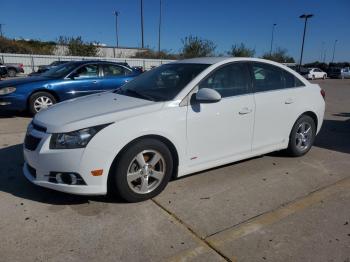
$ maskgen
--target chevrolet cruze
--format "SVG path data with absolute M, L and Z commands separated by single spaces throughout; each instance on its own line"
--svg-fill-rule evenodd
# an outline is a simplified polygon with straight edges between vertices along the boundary
M 129 202 L 140 201 L 154 197 L 162 191 L 172 177 L 177 177 L 263 154 L 284 149 L 292 156 L 301 156 L 309 151 L 322 124 L 325 110 L 324 91 L 316 84 L 312 84 L 295 72 L 287 67 L 271 61 L 251 58 L 199 58 L 179 61 L 161 66 L 139 76 L 117 90 L 84 97 L 60 103 L 38 113 L 28 127 L 24 145 L 25 164 L 23 170 L 26 177 L 32 182 L 37 185 L 69 193 L 100 195 L 111 193 L 116 193 Z

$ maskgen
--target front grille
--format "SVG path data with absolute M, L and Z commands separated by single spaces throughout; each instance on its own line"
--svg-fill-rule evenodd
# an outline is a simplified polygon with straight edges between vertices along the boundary
M 36 169 L 27 164 L 27 168 L 29 172 L 33 178 L 36 178 Z
M 47 128 L 34 123 L 33 121 L 32 124 L 33 128 L 41 132 L 44 132 L 44 134 L 47 130 Z
M 26 149 L 33 151 L 36 150 L 36 149 L 39 144 L 41 140 L 41 138 L 38 138 L 31 135 L 26 135 L 24 143 Z

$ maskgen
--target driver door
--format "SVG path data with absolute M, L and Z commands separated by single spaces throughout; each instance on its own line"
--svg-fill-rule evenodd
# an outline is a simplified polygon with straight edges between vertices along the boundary
M 255 105 L 253 96 L 251 92 L 251 80 L 247 63 L 242 62 L 236 62 L 217 69 L 208 76 L 199 84 L 198 89 L 205 88 L 211 88 L 217 91 L 222 97 L 221 101 L 214 103 L 199 103 L 195 101 L 195 94 L 192 95 L 191 102 L 188 106 L 187 117 L 188 160 L 189 166 L 204 165 L 210 161 L 221 161 L 226 158 L 232 159 L 240 154 L 249 154 L 251 150 L 253 131 Z
M 70 98 L 72 98 L 95 93 L 103 91 L 100 89 L 101 81 L 98 64 L 88 64 L 80 67 L 69 76 L 67 81 L 64 82 L 66 93 Z

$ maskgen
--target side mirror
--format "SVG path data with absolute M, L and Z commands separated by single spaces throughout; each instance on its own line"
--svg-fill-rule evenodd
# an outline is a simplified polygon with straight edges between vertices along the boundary
M 208 88 L 202 88 L 197 92 L 195 97 L 197 102 L 202 103 L 215 103 L 220 101 L 221 99 L 221 95 L 215 90 Z

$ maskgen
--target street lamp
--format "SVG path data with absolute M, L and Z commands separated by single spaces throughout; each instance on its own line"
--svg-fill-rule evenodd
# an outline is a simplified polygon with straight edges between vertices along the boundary
M 116 46 L 118 49 L 119 45 L 118 30 L 118 17 L 119 13 L 118 11 L 114 11 L 116 12 L 114 13 L 116 18 L 115 22 L 116 38 Z
M 336 44 L 338 41 L 339 40 L 335 40 L 333 48 L 332 62 L 333 63 L 334 62 L 334 58 L 335 52 Z
M 161 30 L 162 14 L 162 0 L 160 0 L 159 7 L 160 8 L 159 11 L 159 21 L 158 36 L 158 54 L 160 57 L 161 43 Z
M 307 21 L 308 19 L 313 17 L 315 15 L 311 14 L 304 14 L 299 17 L 300 18 L 305 20 L 304 25 L 304 29 L 302 42 L 301 55 L 300 57 L 299 70 L 302 64 L 303 53 L 304 45 L 306 31 Z
M 275 26 L 278 25 L 274 23 L 272 27 L 271 43 L 270 48 L 270 57 L 272 53 L 273 43 L 274 36 L 274 32 Z
M 143 0 L 141 0 L 140 3 L 141 20 L 141 47 L 144 48 L 144 29 L 143 14 Z

